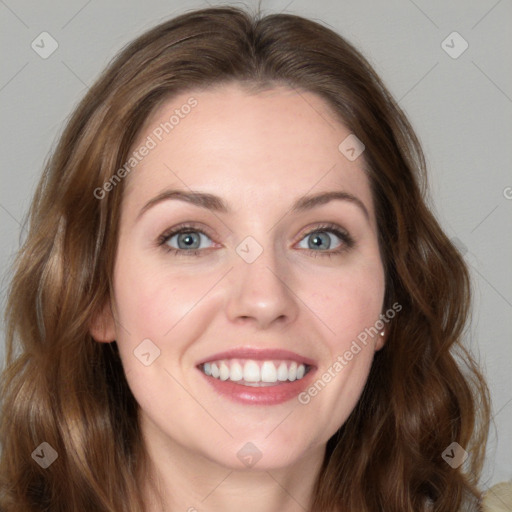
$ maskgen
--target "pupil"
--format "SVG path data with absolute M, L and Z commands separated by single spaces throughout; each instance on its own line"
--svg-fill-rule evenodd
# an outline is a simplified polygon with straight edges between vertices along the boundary
M 187 234 L 182 234 L 181 239 L 186 245 L 188 247 L 190 247 L 195 244 L 197 246 L 195 243 L 193 235 L 190 233 L 185 233 Z
M 322 244 L 322 237 L 324 237 L 327 235 L 323 232 L 313 237 L 313 246 L 318 247 Z M 326 240 L 328 248 L 330 244 L 329 242 L 331 241 L 328 239 Z

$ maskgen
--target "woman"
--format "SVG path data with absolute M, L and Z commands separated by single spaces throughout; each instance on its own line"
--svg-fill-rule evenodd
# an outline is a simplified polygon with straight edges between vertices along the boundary
M 411 126 L 370 65 L 347 41 L 321 25 L 293 15 L 253 16 L 232 7 L 192 11 L 155 27 L 125 48 L 86 95 L 69 122 L 40 182 L 30 213 L 30 232 L 18 258 L 8 302 L 7 367 L 2 377 L 1 506 L 4 511 L 168 511 L 175 510 L 446 511 L 479 509 L 478 476 L 482 466 L 489 418 L 489 391 L 477 366 L 461 342 L 471 300 L 467 266 L 425 204 L 426 178 L 424 156 Z

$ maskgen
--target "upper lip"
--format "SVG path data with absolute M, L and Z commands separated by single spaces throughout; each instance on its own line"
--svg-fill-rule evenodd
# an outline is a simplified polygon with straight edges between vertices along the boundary
M 210 361 L 217 361 L 225 359 L 233 359 L 270 360 L 290 360 L 295 361 L 300 364 L 305 364 L 311 366 L 316 366 L 316 362 L 314 360 L 285 349 L 259 349 L 247 347 L 241 347 L 225 351 L 216 353 L 203 359 L 197 363 L 197 366 Z

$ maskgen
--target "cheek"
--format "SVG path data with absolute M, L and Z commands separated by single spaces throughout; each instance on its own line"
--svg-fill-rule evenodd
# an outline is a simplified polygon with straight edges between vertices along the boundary
M 309 300 L 305 300 L 325 323 L 331 332 L 330 343 L 332 349 L 341 350 L 367 328 L 374 325 L 379 318 L 382 309 L 384 294 L 384 275 L 381 267 L 377 265 L 341 273 L 328 279 L 316 280 L 306 290 L 306 296 Z
M 375 353 L 374 346 L 379 337 L 372 328 L 378 319 L 381 312 L 384 293 L 384 276 L 377 268 L 372 271 L 355 271 L 345 273 L 325 283 L 324 291 L 311 290 L 310 298 L 313 309 L 328 327 L 331 334 L 323 339 L 329 354 L 314 383 L 302 397 L 302 403 L 308 403 L 313 416 L 326 419 L 325 430 L 332 435 L 347 419 L 357 403 L 366 383 Z
M 210 280 L 202 279 L 195 279 L 186 272 L 181 274 L 160 272 L 157 265 L 151 266 L 141 260 L 119 258 L 116 266 L 114 283 L 116 303 L 118 307 L 119 322 L 133 335 L 158 339 L 162 338 L 173 326 L 187 315 L 211 286 Z
M 158 319 L 160 318 L 162 323 L 165 322 L 164 305 L 168 304 L 170 293 L 165 296 L 162 288 L 156 277 L 146 270 L 142 266 L 130 265 L 120 260 L 115 275 L 115 299 L 118 309 L 119 321 L 126 330 L 136 336 L 152 337 L 160 331 Z

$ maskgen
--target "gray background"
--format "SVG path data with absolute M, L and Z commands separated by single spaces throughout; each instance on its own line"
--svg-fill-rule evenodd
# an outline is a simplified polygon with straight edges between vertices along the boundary
M 467 341 L 483 365 L 492 392 L 494 421 L 490 435 L 487 462 L 481 481 L 483 488 L 512 477 L 512 378 L 510 374 L 512 359 L 512 236 L 512 117 L 512 75 L 511 42 L 512 4 L 510 0 L 453 1 L 399 0 L 386 1 L 335 0 L 263 0 L 262 9 L 265 13 L 288 12 L 311 18 L 330 26 L 358 47 L 371 62 L 409 117 L 423 145 L 429 165 L 432 207 L 448 236 L 455 239 L 470 266 L 475 290 L 473 318 Z M 0 0 L 0 32 L 2 63 L 0 82 L 1 133 L 0 142 L 1 168 L 0 224 L 1 305 L 4 310 L 9 266 L 19 245 L 21 224 L 42 169 L 42 164 L 73 108 L 108 62 L 122 46 L 157 23 L 190 9 L 208 6 L 206 1 L 120 0 L 105 2 L 97 0 L 48 1 Z M 60 46 L 49 58 L 43 60 L 30 46 L 43 30 L 50 33 Z M 454 60 L 440 45 L 455 30 L 469 43 L 468 49 Z M 461 48 L 459 42 L 447 40 L 454 50 Z M 256 9 L 256 1 L 247 0 L 246 4 Z

